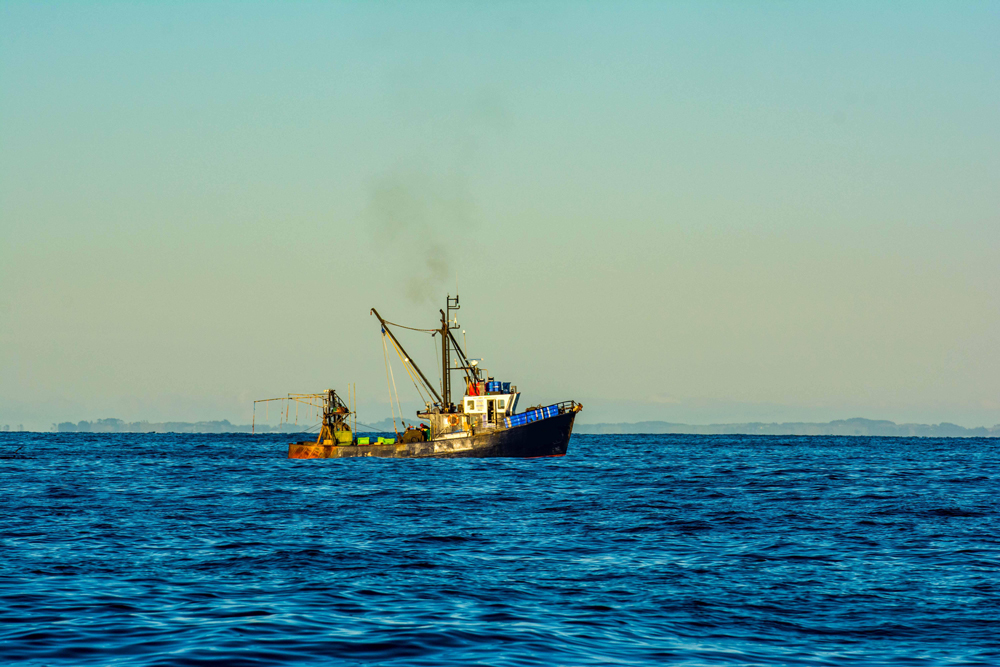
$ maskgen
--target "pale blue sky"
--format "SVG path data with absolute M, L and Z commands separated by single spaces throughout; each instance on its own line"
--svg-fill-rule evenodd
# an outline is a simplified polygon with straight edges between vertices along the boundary
M 381 343 L 369 307 L 395 320 L 427 325 L 457 275 L 471 351 L 533 402 L 583 400 L 586 421 L 821 420 L 854 416 L 975 425 L 1000 423 L 1000 130 L 1000 3 L 567 3 L 563 4 L 291 3 L 52 4 L 0 3 L 0 422 L 44 427 L 65 419 L 248 419 L 250 399 L 357 383 L 365 417 L 387 415 Z M 411 351 L 428 369 L 434 365 L 430 342 L 415 340 Z M 435 304 L 418 303 L 413 294 L 438 294 Z M 445 260 L 446 281 L 427 257 Z

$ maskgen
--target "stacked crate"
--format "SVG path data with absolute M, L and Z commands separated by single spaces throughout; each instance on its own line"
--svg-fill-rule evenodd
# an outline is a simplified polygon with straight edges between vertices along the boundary
M 546 407 L 531 410 L 505 418 L 505 423 L 508 428 L 522 425 L 543 419 L 553 417 L 559 415 L 559 410 L 558 405 L 551 405 Z

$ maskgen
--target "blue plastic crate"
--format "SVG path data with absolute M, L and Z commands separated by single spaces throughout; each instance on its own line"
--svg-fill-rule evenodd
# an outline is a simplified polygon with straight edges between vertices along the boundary
M 509 382 L 502 382 L 502 387 L 501 391 L 506 394 L 510 393 L 511 383 Z
M 505 422 L 508 427 L 518 426 L 553 417 L 558 416 L 559 412 L 558 404 L 530 410 L 520 414 L 510 415 Z

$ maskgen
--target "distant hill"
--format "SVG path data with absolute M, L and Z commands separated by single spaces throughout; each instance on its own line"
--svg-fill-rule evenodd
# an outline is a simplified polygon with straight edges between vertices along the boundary
M 103 433 L 252 433 L 302 433 L 309 430 L 309 425 L 283 424 L 272 426 L 264 424 L 233 424 L 227 420 L 192 422 L 127 422 L 112 417 L 93 421 L 65 422 L 52 425 L 52 430 L 58 432 Z M 392 419 L 386 419 L 373 425 L 373 432 L 393 432 Z M 359 432 L 369 432 L 368 428 L 359 423 Z
M 66 422 L 53 425 L 53 432 L 112 433 L 120 432 L 143 433 L 250 433 L 254 425 L 249 424 L 232 424 L 228 420 L 193 422 L 126 422 L 120 419 L 109 418 L 92 421 Z M 307 427 L 302 425 L 286 424 L 271 426 L 257 424 L 254 430 L 258 433 L 299 433 L 305 431 Z
M 933 425 L 921 424 L 897 424 L 891 421 L 854 418 L 823 423 L 794 422 L 780 423 L 739 423 L 696 425 L 658 421 L 651 421 L 632 423 L 617 423 L 577 424 L 574 428 L 574 433 L 589 434 L 748 434 L 773 435 L 832 435 L 910 437 L 1000 437 L 1000 424 L 990 427 L 967 428 L 945 422 Z
M 732 423 L 697 425 L 659 421 L 649 421 L 630 423 L 576 423 L 573 432 L 581 434 L 748 434 L 771 435 L 832 435 L 918 437 L 1000 437 L 1000 424 L 990 427 L 967 428 L 946 422 L 938 424 L 897 424 L 891 421 L 854 418 L 823 423 L 796 422 L 776 423 Z M 125 422 L 119 419 L 101 419 L 96 421 L 66 422 L 53 425 L 53 431 L 64 432 L 104 433 L 125 432 L 152 433 L 251 433 L 251 424 L 232 424 L 228 420 L 193 422 Z M 307 429 L 302 425 L 288 424 L 272 426 L 257 424 L 256 433 L 301 433 Z M 359 432 L 394 432 L 393 420 L 388 418 L 369 424 L 358 424 Z M 397 418 L 395 427 L 403 431 L 403 422 Z M 407 418 L 407 423 L 415 424 L 420 422 Z

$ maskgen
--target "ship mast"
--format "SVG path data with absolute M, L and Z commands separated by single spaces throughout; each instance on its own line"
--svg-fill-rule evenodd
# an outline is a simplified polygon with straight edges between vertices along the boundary
M 451 331 L 459 326 L 456 319 L 452 326 L 451 315 L 452 311 L 460 309 L 458 293 L 455 297 L 446 296 L 446 310 L 439 310 L 441 317 L 441 328 L 439 332 L 441 337 L 442 349 L 442 410 L 446 412 L 453 412 L 455 407 L 451 399 L 451 370 L 450 355 L 451 345 L 454 344 L 461 360 L 465 361 L 464 365 L 454 370 L 465 369 L 469 366 Z

